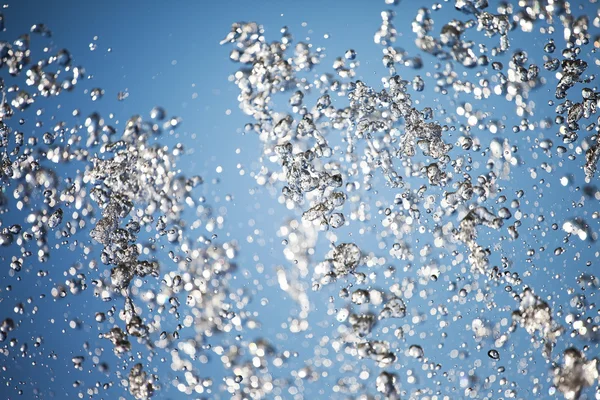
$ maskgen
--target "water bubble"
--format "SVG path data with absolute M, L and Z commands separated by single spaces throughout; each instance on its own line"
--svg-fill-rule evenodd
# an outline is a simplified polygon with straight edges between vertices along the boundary
M 500 355 L 498 351 L 494 349 L 492 349 L 488 351 L 488 355 L 491 359 L 495 360 L 499 360 L 500 359 Z

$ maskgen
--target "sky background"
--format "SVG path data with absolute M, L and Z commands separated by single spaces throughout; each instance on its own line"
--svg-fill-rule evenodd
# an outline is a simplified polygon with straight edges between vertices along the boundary
M 242 127 L 251 120 L 238 109 L 238 89 L 228 78 L 238 67 L 228 60 L 230 48 L 218 45 L 235 21 L 256 21 L 264 26 L 267 40 L 279 39 L 279 29 L 287 25 L 296 41 L 308 39 L 315 46 L 325 46 L 327 57 L 317 71 L 330 73 L 334 58 L 353 48 L 358 55 L 357 77 L 378 89 L 387 73 L 381 62 L 381 48 L 373 43 L 373 36 L 381 22 L 380 12 L 388 7 L 381 1 L 282 1 L 164 2 L 135 0 L 121 1 L 13 1 L 4 10 L 6 30 L 1 40 L 11 40 L 41 21 L 53 31 L 51 40 L 34 39 L 34 45 L 69 49 L 76 63 L 83 65 L 89 78 L 74 92 L 36 104 L 45 110 L 39 121 L 51 115 L 68 116 L 77 107 L 84 117 L 92 112 L 113 113 L 121 128 L 129 116 L 148 113 L 158 104 L 183 120 L 178 137 L 164 136 L 159 139 L 169 146 L 181 141 L 188 150 L 177 166 L 189 175 L 200 174 L 206 183 L 200 190 L 214 208 L 226 207 L 225 225 L 214 233 L 221 239 L 241 242 L 237 264 L 248 273 L 238 274 L 232 284 L 253 292 L 251 310 L 257 310 L 263 329 L 247 335 L 269 337 L 275 345 L 299 354 L 285 367 L 272 373 L 286 377 L 312 356 L 319 337 L 333 334 L 338 324 L 328 313 L 329 296 L 337 296 L 339 285 L 316 293 L 309 291 L 314 308 L 309 331 L 296 336 L 281 327 L 299 308 L 277 284 L 275 267 L 289 268 L 277 230 L 285 219 L 298 215 L 277 202 L 276 194 L 258 186 L 248 172 L 258 171 L 262 147 L 256 135 L 242 135 Z M 90 290 L 63 300 L 54 300 L 49 292 L 55 283 L 64 281 L 63 272 L 79 260 L 75 253 L 60 248 L 44 265 L 29 265 L 15 277 L 10 274 L 7 265 L 0 273 L 0 316 L 22 321 L 13 334 L 19 345 L 27 343 L 30 348 L 24 357 L 12 349 L 9 356 L 0 355 L 0 365 L 6 369 L 0 374 L 0 399 L 73 399 L 97 383 L 116 383 L 93 398 L 111 399 L 130 396 L 116 382 L 113 373 L 124 363 L 112 355 L 109 342 L 97 338 L 110 324 L 98 325 L 93 319 L 95 311 L 110 309 L 112 303 L 103 304 Z M 559 144 L 555 128 L 513 134 L 511 127 L 520 122 L 511 104 L 494 96 L 487 104 L 480 102 L 475 106 L 504 119 L 505 130 L 496 135 L 519 147 L 518 154 L 522 162 L 503 183 L 510 202 L 518 189 L 525 190 L 521 210 L 524 214 L 519 239 L 509 242 L 506 228 L 492 235 L 482 234 L 482 242 L 500 249 L 512 259 L 511 271 L 516 271 L 561 315 L 556 319 L 565 326 L 564 316 L 571 310 L 569 288 L 576 288 L 580 273 L 593 274 L 597 267 L 598 243 L 571 238 L 564 244 L 565 232 L 547 228 L 576 216 L 583 216 L 593 232 L 598 232 L 598 221 L 590 215 L 598 209 L 598 200 L 583 195 L 583 154 L 571 160 L 539 150 L 538 140 L 549 137 Z M 494 344 L 484 340 L 479 349 L 468 326 L 480 314 L 496 323 L 508 319 L 516 304 L 505 287 L 495 287 L 497 309 L 483 313 L 483 302 L 447 303 L 450 281 L 462 285 L 456 271 L 428 288 L 438 294 L 434 303 L 446 303 L 451 317 L 458 317 L 442 349 L 438 349 L 440 330 L 434 318 L 418 327 L 426 335 L 407 338 L 400 348 L 419 343 L 433 362 L 443 365 L 443 371 L 475 371 L 480 379 L 497 374 L 498 367 L 505 366 L 508 385 L 490 384 L 495 398 L 510 397 L 506 390 L 516 389 L 518 399 L 549 398 L 548 370 L 552 367 L 536 350 L 530 360 L 531 337 L 519 328 L 500 352 L 502 360 L 495 362 L 486 355 Z M 397 45 L 417 55 L 410 24 L 422 2 L 404 0 L 393 9 L 398 13 L 394 23 L 399 33 Z M 331 398 L 338 377 L 355 374 L 364 365 L 379 372 L 373 361 L 364 361 L 348 372 L 342 372 L 338 364 L 316 382 L 304 384 L 306 397 Z M 405 390 L 432 385 L 418 362 L 402 356 L 395 367 Z M 159 399 L 188 399 L 169 383 L 173 377 L 168 364 L 156 358 L 149 364 L 161 378 L 162 390 L 154 396 Z M 110 364 L 110 375 L 102 374 L 87 358 L 82 372 L 73 368 L 71 358 L 86 353 L 85 342 L 91 349 L 105 347 L 101 360 Z M 532 62 L 540 64 L 545 37 L 538 34 L 525 35 L 514 33 L 512 50 L 525 43 Z M 338 236 L 361 244 L 361 248 L 376 252 L 378 240 L 371 231 L 361 235 L 356 224 L 339 230 Z M 555 90 L 552 83 L 531 94 L 537 106 L 532 123 L 555 114 L 547 103 Z M 416 98 L 421 106 L 442 107 L 453 113 L 457 105 L 434 93 L 431 85 Z M 598 355 L 597 344 L 569 338 L 569 327 L 555 349 L 555 362 L 564 347 L 589 345 L 588 359 Z M 200 369 L 201 375 L 214 377 L 216 392 L 223 377 L 228 375 L 214 355 Z M 441 378 L 440 394 L 456 398 L 466 398 L 459 378 Z M 399 69 L 404 79 L 433 72 L 434 57 L 422 54 L 424 66 L 421 70 Z M 428 301 L 416 298 L 407 304 L 412 315 L 430 312 Z M 446 14 L 462 17 L 445 1 L 441 10 L 431 14 L 436 22 L 450 20 Z M 98 87 L 106 91 L 102 99 L 94 103 L 84 90 Z M 483 130 L 475 133 L 485 149 L 494 136 Z M 3 264 L 19 249 L 0 247 Z M 423 378 L 413 385 L 405 382 L 410 369 Z M 20 302 L 25 303 L 25 315 L 17 317 L 12 308 Z M 450 356 L 454 348 L 470 353 L 464 360 Z M 4 215 L 4 226 L 19 219 L 20 213 Z M 366 383 L 370 394 L 375 394 L 374 374 Z M 50 279 L 38 279 L 36 271 L 49 270 Z M 393 190 L 382 186 L 380 190 L 392 202 Z M 264 283 L 262 290 L 251 287 L 254 278 Z M 540 168 L 543 161 L 555 167 L 550 173 Z M 44 336 L 41 348 L 32 346 L 37 336 Z M 500 251 L 491 256 L 494 266 L 500 263 Z M 71 329 L 69 321 L 80 320 L 80 329 Z M 555 257 L 554 249 L 561 246 L 567 251 Z M 129 94 L 123 101 L 116 100 L 119 91 Z M 559 180 L 567 175 L 571 182 L 564 187 Z M 534 248 L 537 255 L 528 258 L 526 250 Z M 240 175 L 237 165 L 242 164 L 248 173 Z M 327 242 L 322 238 L 318 248 L 327 249 Z M 590 64 L 590 73 L 597 73 L 598 66 Z M 265 265 L 264 272 L 257 272 L 256 264 Z M 487 157 L 480 156 L 482 172 Z M 283 387 L 282 398 L 292 398 Z M 214 340 L 235 341 L 234 336 Z M 589 3 L 583 12 L 595 11 Z M 83 382 L 81 388 L 73 385 L 77 379 Z M 344 362 L 354 363 L 355 359 L 346 356 Z M 69 172 L 58 167 L 58 175 Z M 261 306 L 262 297 L 270 301 Z

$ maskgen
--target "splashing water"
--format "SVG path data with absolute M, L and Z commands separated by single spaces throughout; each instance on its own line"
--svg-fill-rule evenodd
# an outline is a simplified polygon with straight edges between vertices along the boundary
M 238 163 L 239 174 L 261 198 L 248 216 L 228 193 L 223 207 L 220 186 L 236 186 L 234 178 L 204 179 L 186 160 L 215 137 L 193 135 L 184 145 L 181 119 L 157 105 L 147 114 L 119 118 L 98 109 L 110 92 L 96 85 L 81 89 L 90 78 L 67 49 L 55 49 L 50 26 L 38 23 L 25 33 L 11 32 L 1 14 L 0 195 L 0 254 L 4 264 L 0 337 L 5 398 L 46 398 L 45 391 L 67 392 L 60 382 L 36 380 L 37 373 L 60 358 L 70 361 L 77 398 L 296 398 L 417 399 L 600 398 L 599 369 L 600 318 L 595 300 L 600 284 L 593 268 L 598 264 L 600 125 L 597 81 L 600 13 L 594 2 L 539 1 L 497 2 L 466 0 L 417 5 L 388 0 L 370 6 L 382 22 L 372 27 L 378 59 L 365 59 L 358 44 L 331 56 L 308 37 L 299 42 L 285 26 L 277 39 L 256 22 L 235 22 L 219 44 L 229 49 L 230 86 L 237 92 L 241 136 L 258 149 L 248 172 Z M 51 308 L 63 316 L 69 329 L 81 331 L 68 355 L 53 352 L 61 330 L 46 323 L 43 310 Z M 82 92 L 94 107 L 61 114 L 60 98 Z M 363 66 L 376 63 L 385 69 L 379 81 L 360 72 Z M 123 88 L 113 98 L 134 108 L 136 92 Z M 411 24 L 395 23 L 410 10 Z M 216 171 L 221 174 L 223 154 L 218 154 Z M 26 385 L 24 371 L 29 371 L 34 388 Z M 95 37 L 88 50 L 96 51 L 101 42 Z M 262 227 L 277 226 L 270 238 Z

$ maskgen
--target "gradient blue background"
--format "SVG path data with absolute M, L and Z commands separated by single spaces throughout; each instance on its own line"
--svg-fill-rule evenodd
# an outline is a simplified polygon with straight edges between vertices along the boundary
M 360 64 L 357 77 L 378 88 L 387 72 L 381 64 L 381 48 L 373 43 L 373 35 L 381 23 L 380 11 L 390 7 L 398 13 L 394 23 L 400 35 L 397 45 L 417 55 L 410 24 L 422 2 L 404 0 L 398 7 L 386 6 L 383 1 L 229 1 L 219 2 L 97 1 L 48 1 L 14 1 L 4 12 L 7 29 L 2 38 L 8 41 L 29 30 L 31 24 L 43 22 L 51 29 L 53 46 L 69 48 L 76 63 L 84 66 L 92 79 L 81 83 L 76 92 L 36 104 L 46 109 L 45 116 L 62 115 L 66 118 L 77 107 L 84 116 L 96 110 L 105 116 L 112 112 L 122 124 L 132 114 L 147 114 L 156 104 L 184 120 L 178 138 L 162 136 L 165 145 L 181 141 L 190 152 L 177 164 L 185 173 L 202 175 L 206 183 L 201 190 L 213 207 L 227 206 L 226 225 L 216 233 L 221 239 L 236 238 L 241 242 L 237 264 L 249 274 L 238 274 L 233 285 L 247 288 L 255 295 L 250 309 L 257 309 L 264 330 L 247 334 L 268 336 L 277 347 L 300 353 L 286 368 L 271 370 L 274 375 L 286 377 L 311 357 L 321 335 L 332 335 L 338 324 L 327 312 L 329 295 L 337 296 L 340 285 L 310 295 L 314 306 L 310 331 L 294 336 L 280 327 L 298 307 L 276 284 L 275 266 L 291 267 L 283 257 L 281 239 L 276 236 L 277 229 L 289 214 L 273 195 L 256 185 L 249 172 L 258 170 L 261 146 L 256 135 L 241 135 L 241 127 L 250 120 L 238 110 L 237 87 L 227 79 L 237 68 L 228 60 L 229 48 L 218 45 L 234 21 L 257 21 L 265 27 L 267 40 L 278 40 L 280 27 L 288 26 L 296 42 L 310 36 L 312 44 L 325 47 L 328 56 L 316 71 L 330 73 L 333 60 L 351 47 L 356 50 Z M 8 276 L 7 260 L 18 251 L 14 248 L 1 248 L 3 263 L 0 314 L 23 322 L 12 334 L 22 343 L 29 343 L 29 353 L 22 359 L 14 348 L 8 357 L 0 355 L 0 364 L 6 367 L 0 378 L 0 398 L 72 399 L 98 382 L 114 381 L 114 372 L 121 363 L 112 354 L 109 341 L 96 339 L 109 325 L 100 328 L 93 320 L 93 312 L 111 307 L 94 298 L 91 290 L 55 302 L 49 293 L 53 283 L 64 281 L 63 271 L 77 260 L 67 250 L 56 251 L 45 265 L 28 265 L 18 274 L 21 280 Z M 503 253 L 512 257 L 512 271 L 531 271 L 526 281 L 555 308 L 570 311 L 568 288 L 577 286 L 576 278 L 581 272 L 592 273 L 597 269 L 598 244 L 573 238 L 566 244 L 562 243 L 565 233 L 546 229 L 555 221 L 560 227 L 566 218 L 585 215 L 592 231 L 598 232 L 598 220 L 591 220 L 591 212 L 598 210 L 598 200 L 586 199 L 579 208 L 573 205 L 584 197 L 581 191 L 583 155 L 572 162 L 563 157 L 561 173 L 547 173 L 539 168 L 541 162 L 559 163 L 555 150 L 551 158 L 538 149 L 534 139 L 541 137 L 555 138 L 556 128 L 516 134 L 509 128 L 520 122 L 511 104 L 495 96 L 486 104 L 468 101 L 499 116 L 506 115 L 506 129 L 498 135 L 519 146 L 519 155 L 525 164 L 513 169 L 510 182 L 503 182 L 510 202 L 518 188 L 526 191 L 521 210 L 531 216 L 523 220 L 518 241 L 500 241 Z M 501 361 L 496 363 L 488 358 L 489 340 L 478 350 L 470 332 L 464 327 L 481 314 L 495 322 L 508 317 L 517 304 L 498 286 L 495 298 L 499 308 L 492 313 L 480 311 L 482 304 L 469 301 L 463 304 L 446 303 L 448 281 L 442 280 L 426 288 L 439 291 L 439 303 L 447 304 L 451 317 L 462 315 L 462 321 L 453 323 L 443 349 L 436 349 L 440 334 L 434 318 L 419 326 L 418 332 L 428 332 L 427 338 L 409 338 L 400 345 L 398 371 L 404 390 L 432 386 L 417 362 L 401 355 L 410 344 L 420 344 L 433 362 L 443 364 L 443 370 L 471 370 L 476 359 L 483 360 L 475 373 L 481 378 L 494 374 L 498 365 L 506 366 L 506 377 L 516 385 L 517 398 L 549 398 L 548 365 L 536 349 L 525 370 L 519 361 L 529 358 L 530 337 L 522 328 L 512 335 L 509 344 L 500 350 Z M 87 356 L 83 372 L 73 369 L 71 357 L 87 353 L 82 346 L 87 340 L 92 348 L 105 347 L 102 359 L 110 364 L 111 375 L 100 374 Z M 338 377 L 345 375 L 336 364 L 325 378 L 305 385 L 305 396 L 317 398 L 329 398 Z M 169 361 L 162 363 L 156 358 L 151 364 L 161 378 L 162 390 L 155 395 L 160 399 L 188 398 L 171 386 Z M 514 31 L 511 51 L 526 39 L 531 60 L 541 65 L 541 49 L 545 41 L 539 34 L 523 35 Z M 552 82 L 531 95 L 537 106 L 534 122 L 554 113 L 547 103 L 554 91 Z M 430 84 L 420 98 L 421 107 L 441 105 L 451 112 L 457 107 L 434 93 Z M 210 363 L 199 367 L 202 376 L 213 376 L 216 392 L 225 373 L 215 355 Z M 423 54 L 424 68 L 419 71 L 400 68 L 398 72 L 406 79 L 431 72 L 436 59 Z M 437 31 L 450 15 L 463 18 L 449 3 L 443 3 L 442 11 L 432 12 Z M 451 390 L 459 385 L 439 376 L 441 394 L 463 399 L 464 389 Z M 130 395 L 116 384 L 93 398 L 112 399 Z M 377 240 L 372 233 L 360 237 L 353 235 L 365 251 L 376 251 Z M 430 313 L 428 303 L 416 297 L 407 305 L 412 312 Z M 13 306 L 31 296 L 33 300 L 22 317 L 13 314 Z M 104 98 L 94 103 L 81 89 L 104 88 Z M 574 343 L 581 348 L 584 342 L 568 338 L 568 327 L 554 354 Z M 464 360 L 450 358 L 449 353 L 464 343 L 469 356 Z M 494 245 L 507 230 L 487 236 L 482 228 L 482 241 Z M 265 244 L 249 243 L 244 239 L 258 228 Z M 405 382 L 408 367 L 422 378 L 414 386 Z M 493 383 L 494 399 L 504 396 L 510 385 L 502 387 Z M 574 183 L 565 188 L 559 184 L 560 177 L 571 173 Z M 494 135 L 484 132 L 476 132 L 485 148 Z M 340 229 L 339 237 L 349 238 L 358 226 Z M 50 270 L 50 279 L 38 279 L 34 273 L 40 269 Z M 70 329 L 67 322 L 75 318 L 82 322 L 82 329 Z M 540 377 L 541 394 L 532 394 L 534 378 Z M 537 249 L 533 262 L 526 262 L 525 250 Z M 40 349 L 33 348 L 33 337 L 43 336 L 44 342 Z M 375 394 L 374 375 L 366 383 L 368 392 Z M 252 279 L 264 281 L 264 290 L 252 288 Z M 568 251 L 556 258 L 552 250 L 562 245 Z M 117 101 L 117 92 L 126 90 L 129 95 L 124 101 Z M 599 353 L 594 342 L 587 354 L 591 358 Z M 241 162 L 248 173 L 240 177 L 236 165 Z M 266 266 L 263 275 L 255 271 L 257 262 Z M 547 218 L 536 230 L 538 214 Z M 259 304 L 262 297 L 271 299 L 267 307 Z M 381 188 L 391 201 L 394 191 Z M 84 382 L 81 388 L 72 387 L 76 379 Z M 532 178 L 529 168 L 537 168 L 537 178 Z M 11 213 L 4 222 L 19 219 Z M 444 279 L 455 280 L 457 270 Z M 495 252 L 492 263 L 499 263 L 499 255 Z M 371 361 L 361 362 L 378 371 Z M 597 66 L 590 65 L 589 73 L 597 72 Z M 214 341 L 235 341 L 233 336 Z M 34 305 L 38 307 L 37 315 L 30 315 Z M 91 280 L 95 272 L 84 269 Z M 224 172 L 217 174 L 216 166 L 222 166 Z M 284 389 L 283 398 L 292 398 Z M 90 42 L 98 46 L 90 52 Z M 36 37 L 33 42 L 48 43 Z M 257 223 L 249 227 L 250 217 Z M 224 200 L 229 193 L 234 201 Z M 553 35 L 559 44 L 561 35 Z

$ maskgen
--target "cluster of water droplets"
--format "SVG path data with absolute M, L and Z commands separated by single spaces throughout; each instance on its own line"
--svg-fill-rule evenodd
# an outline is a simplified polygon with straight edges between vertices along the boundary
M 294 212 L 278 229 L 286 265 L 276 266 L 276 284 L 300 307 L 282 327 L 288 335 L 307 335 L 317 344 L 302 366 L 293 363 L 297 353 L 278 346 L 260 328 L 265 315 L 251 311 L 252 293 L 231 283 L 247 271 L 236 264 L 241 238 L 220 239 L 211 233 L 226 219 L 198 193 L 204 178 L 179 171 L 177 161 L 187 153 L 183 145 L 164 146 L 160 138 L 174 135 L 181 121 L 157 106 L 147 118 L 135 115 L 120 128 L 94 111 L 80 123 L 54 121 L 49 129 L 19 117 L 40 99 L 74 90 L 86 72 L 73 64 L 67 49 L 34 62 L 29 35 L 52 36 L 43 24 L 34 25 L 29 33 L 0 43 L 1 90 L 0 129 L 2 214 L 24 222 L 0 226 L 0 245 L 16 255 L 1 256 L 16 281 L 36 263 L 42 265 L 61 249 L 79 253 L 79 262 L 65 271 L 63 283 L 52 279 L 50 293 L 59 306 L 87 289 L 109 306 L 90 311 L 119 361 L 113 377 L 136 399 L 147 400 L 168 384 L 189 396 L 224 395 L 232 399 L 303 397 L 306 384 L 340 373 L 332 391 L 352 398 L 524 398 L 502 363 L 512 358 L 519 329 L 525 331 L 532 347 L 511 367 L 532 368 L 539 348 L 548 375 L 533 378 L 532 395 L 550 383 L 550 393 L 578 400 L 588 386 L 598 386 L 598 317 L 592 297 L 600 285 L 593 273 L 568 278 L 569 307 L 552 308 L 558 297 L 538 295 L 534 268 L 513 268 L 517 264 L 532 265 L 552 256 L 544 245 L 526 250 L 524 259 L 502 248 L 503 243 L 517 243 L 522 225 L 533 222 L 532 232 L 565 231 L 564 244 L 573 237 L 588 245 L 598 239 L 598 212 L 565 218 L 547 228 L 546 217 L 558 221 L 562 216 L 530 207 L 543 180 L 529 191 L 507 189 L 514 170 L 527 169 L 532 179 L 560 168 L 562 162 L 540 161 L 542 155 L 581 161 L 582 203 L 600 200 L 595 182 L 600 154 L 600 120 L 595 121 L 599 97 L 590 64 L 600 40 L 589 32 L 600 25 L 600 14 L 579 16 L 567 1 L 526 0 L 492 6 L 485 0 L 455 0 L 456 18 L 445 20 L 441 3 L 418 9 L 411 26 L 415 46 L 424 54 L 411 55 L 397 45 L 400 31 L 392 22 L 401 2 L 385 1 L 398 8 L 384 11 L 373 41 L 383 49 L 381 59 L 388 72 L 379 85 L 357 79 L 360 55 L 351 48 L 333 62 L 333 73 L 321 72 L 326 54 L 308 42 L 295 42 L 289 28 L 283 28 L 279 39 L 269 42 L 259 23 L 235 23 L 220 44 L 233 46 L 229 58 L 241 67 L 233 74 L 241 110 L 251 119 L 242 132 L 255 135 L 261 146 L 256 182 L 281 193 L 273 201 Z M 15 317 L 4 317 L 0 327 L 1 353 L 6 356 L 27 355 L 28 346 L 15 338 L 26 307 L 37 311 L 30 297 L 14 306 Z M 526 50 L 511 50 L 511 36 L 532 34 L 537 28 L 545 39 L 543 61 L 531 62 Z M 82 371 L 91 360 L 101 372 L 109 371 L 102 348 L 85 347 L 86 355 L 72 355 L 73 368 Z M 531 95 L 552 84 L 551 114 L 539 116 Z M 504 117 L 485 104 L 509 102 L 520 121 L 505 133 Z M 518 136 L 529 133 L 536 147 L 535 166 L 523 162 Z M 311 337 L 311 314 L 325 311 L 327 336 Z M 205 367 L 214 356 L 229 375 L 217 383 Z M 444 97 L 455 110 L 447 110 L 419 94 L 427 90 Z M 93 397 L 113 385 L 94 383 L 84 392 Z M 401 78 L 432 62 L 432 70 L 409 79 Z M 477 369 L 490 362 L 498 373 L 478 376 Z M 173 374 L 164 377 L 154 365 L 168 361 Z M 561 146 L 532 133 L 553 131 Z M 465 369 L 459 364 L 482 349 L 489 359 L 470 359 Z M 100 87 L 88 91 L 93 102 L 105 95 Z M 437 354 L 448 345 L 454 365 Z M 65 177 L 58 175 L 56 165 L 70 165 Z M 435 34 L 433 14 L 437 12 L 442 28 Z M 552 353 L 564 337 L 563 349 L 562 355 Z M 259 332 L 257 339 L 245 339 L 247 331 Z M 574 178 L 566 176 L 559 182 L 570 187 Z M 464 312 L 459 308 L 469 300 L 475 305 Z M 552 255 L 558 258 L 567 250 L 559 246 Z M 36 276 L 43 281 L 49 273 L 41 268 Z M 315 304 L 325 291 L 328 304 Z M 561 45 L 550 35 L 562 31 Z M 234 334 L 235 341 L 215 339 Z M 8 377 L 5 385 L 19 386 Z M 292 363 L 291 375 L 282 371 Z
M 332 342 L 336 351 L 346 348 L 360 359 L 371 358 L 383 369 L 396 365 L 398 347 L 381 332 L 373 333 L 379 319 L 404 317 L 408 314 L 404 298 L 408 300 L 419 283 L 409 276 L 385 289 L 374 289 L 395 273 L 395 268 L 369 273 L 360 272 L 362 266 L 383 268 L 390 261 L 367 252 L 357 243 L 341 242 L 332 229 L 375 220 L 367 211 L 369 200 L 387 201 L 371 189 L 381 184 L 373 173 L 379 170 L 387 185 L 398 192 L 389 202 L 390 207 L 380 206 L 385 216 L 375 231 L 380 236 L 397 238 L 388 255 L 401 260 L 416 260 L 407 236 L 429 232 L 434 235 L 433 246 L 455 258 L 454 265 L 467 260 L 475 277 L 486 277 L 486 285 L 503 283 L 518 303 L 508 334 L 521 326 L 539 342 L 547 359 L 564 328 L 556 323 L 550 305 L 535 295 L 516 272 L 508 272 L 512 261 L 502 255 L 502 267 L 489 265 L 494 250 L 477 242 L 483 227 L 499 231 L 506 225 L 510 240 L 517 241 L 523 213 L 518 209 L 525 192 L 519 189 L 509 207 L 490 208 L 508 201 L 501 181 L 509 178 L 511 169 L 523 163 L 508 139 L 490 138 L 476 133 L 484 119 L 490 120 L 486 127 L 494 135 L 504 128 L 489 112 L 476 111 L 470 102 L 457 108 L 458 115 L 467 117 L 467 123 L 457 128 L 461 135 L 453 147 L 445 138 L 456 129 L 459 121 L 440 109 L 441 122 L 436 122 L 433 108 L 415 109 L 411 93 L 424 91 L 425 81 L 419 74 L 412 81 L 404 80 L 396 73 L 403 68 L 421 69 L 424 61 L 418 56 L 410 57 L 405 50 L 393 46 L 399 34 L 393 24 L 394 10 L 381 12 L 382 24 L 374 38 L 383 48 L 383 63 L 391 75 L 382 79 L 383 90 L 377 90 L 361 81 L 343 81 L 356 73 L 347 69 L 341 56 L 333 65 L 341 80 L 321 76 L 313 81 L 309 91 L 318 90 L 320 96 L 313 107 L 301 103 L 308 95 L 297 89 L 308 85 L 298 74 L 311 65 L 292 58 L 285 60 L 279 52 L 291 47 L 287 29 L 282 40 L 268 44 L 255 24 L 235 24 L 224 42 L 236 43 L 231 59 L 253 64 L 251 69 L 242 69 L 234 76 L 240 90 L 241 108 L 257 120 L 245 130 L 256 132 L 265 146 L 264 159 L 280 163 L 281 169 L 263 167 L 258 182 L 270 185 L 284 179 L 283 196 L 303 208 L 302 219 L 325 230 L 333 249 L 315 267 L 312 289 L 317 290 L 337 282 L 342 285 L 338 296 L 347 303 L 333 312 L 340 323 L 340 338 Z M 435 91 L 458 101 L 459 96 L 472 96 L 478 100 L 499 96 L 515 104 L 515 115 L 524 119 L 512 129 L 516 133 L 536 129 L 526 118 L 534 116 L 535 103 L 528 100 L 532 91 L 549 84 L 538 65 L 529 62 L 527 51 L 518 49 L 509 57 L 508 68 L 495 59 L 510 51 L 510 32 L 531 33 L 540 19 L 549 23 L 539 31 L 553 34 L 555 19 L 563 25 L 565 44 L 561 60 L 545 56 L 544 70 L 558 71 L 555 99 L 562 100 L 576 83 L 590 83 L 595 76 L 583 76 L 588 64 L 577 57 L 590 42 L 588 16 L 574 17 L 567 2 L 536 2 L 502 3 L 494 13 L 487 1 L 460 1 L 454 7 L 470 17 L 466 21 L 454 19 L 444 24 L 438 37 L 434 35 L 431 14 L 442 5 L 419 9 L 412 26 L 417 47 L 439 59 L 433 79 Z M 580 103 L 568 100 L 557 107 L 556 123 L 565 144 L 576 142 L 580 119 L 594 116 L 597 104 L 594 88 L 584 87 Z M 553 371 L 555 388 L 567 398 L 578 398 L 582 387 L 597 383 L 595 360 L 584 377 L 567 377 L 573 366 L 558 367 Z M 584 176 L 587 183 L 593 179 L 599 155 L 597 123 L 592 122 L 585 131 L 592 132 L 590 139 L 575 150 L 585 150 Z M 285 113 L 272 98 L 274 85 L 264 90 L 264 76 L 290 85 L 292 114 Z M 400 395 L 397 375 L 392 372 L 383 372 L 376 378 L 376 389 L 390 399 Z M 434 252 L 428 244 L 419 249 L 420 261 L 427 259 L 425 282 L 438 280 L 442 268 L 426 256 Z M 482 151 L 490 156 L 487 166 L 490 172 L 474 175 L 472 151 Z M 465 80 L 454 63 L 471 69 L 484 68 L 493 79 Z M 589 224 L 566 220 L 563 230 L 587 240 Z M 405 354 L 417 358 L 424 358 L 422 347 L 412 344 Z M 481 44 L 465 38 L 472 29 L 485 34 Z M 348 98 L 348 105 L 333 109 L 332 95 Z M 548 54 L 555 53 L 556 43 L 550 38 L 543 50 Z M 489 51 L 483 41 L 498 36 L 499 43 Z M 565 364 L 574 365 L 572 350 L 565 350 Z M 506 332 L 497 338 L 496 345 L 502 348 L 508 339 Z M 500 360 L 499 351 L 493 348 L 487 352 L 491 359 Z M 470 397 L 477 396 L 476 384 L 464 392 Z M 488 337 L 491 332 L 481 324 L 479 336 Z M 344 57 L 354 61 L 357 52 L 349 49 Z M 248 42 L 248 28 L 260 33 Z M 551 140 L 540 142 L 541 149 L 552 148 Z M 552 122 L 544 118 L 538 125 L 547 129 Z M 505 396 L 514 397 L 518 391 L 506 389 Z M 402 326 L 394 331 L 397 338 L 403 338 Z M 491 286 L 476 296 L 488 297 Z M 258 49 L 277 49 L 269 56 Z M 461 256 L 459 243 L 466 247 L 466 257 Z M 424 183 L 417 188 L 411 188 L 420 177 Z M 351 210 L 342 214 L 349 199 Z M 466 297 L 468 292 L 461 289 L 458 297 Z M 569 151 L 559 146 L 559 155 Z M 477 288 L 477 280 L 468 285 Z

